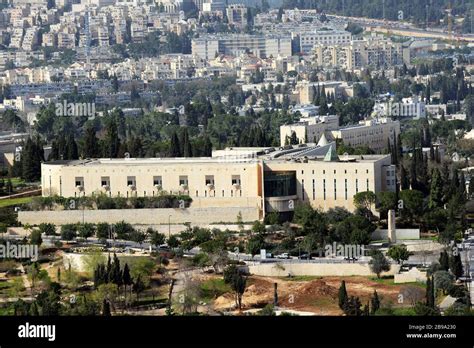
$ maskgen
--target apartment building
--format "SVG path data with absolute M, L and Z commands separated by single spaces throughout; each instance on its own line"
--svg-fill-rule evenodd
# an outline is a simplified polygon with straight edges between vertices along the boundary
M 329 45 L 340 45 L 349 44 L 352 39 L 352 34 L 349 32 L 341 30 L 322 30 L 308 31 L 300 33 L 294 33 L 292 34 L 299 37 L 300 52 L 305 53 L 309 53 L 318 45 L 328 46 Z
M 244 5 L 240 4 L 233 4 L 235 5 L 231 5 L 226 8 L 226 13 L 228 20 L 229 24 L 231 24 L 240 28 L 244 28 L 247 24 L 247 14 L 248 10 Z
M 23 40 L 22 45 L 22 49 L 26 51 L 30 51 L 34 50 L 37 46 L 39 42 L 38 40 L 39 36 L 39 28 L 37 27 L 31 27 L 26 30 Z
M 228 35 L 206 35 L 192 40 L 192 53 L 204 59 L 209 60 L 214 59 L 216 53 L 234 56 L 238 56 L 243 53 L 250 52 L 261 58 L 275 57 L 280 56 L 292 56 L 291 39 L 289 36 L 279 35 L 256 35 L 234 34 Z
M 374 111 L 378 117 L 389 117 L 412 118 L 417 119 L 426 117 L 426 108 L 425 103 L 417 97 L 412 98 L 403 98 L 401 101 L 397 102 L 391 98 L 381 101 L 377 101 L 374 105 Z
M 369 66 L 379 68 L 390 67 L 403 64 L 403 47 L 402 43 L 394 42 L 390 40 L 382 39 L 377 37 L 361 40 L 353 40 L 348 48 L 349 50 L 348 55 L 347 68 L 350 70 L 360 69 Z

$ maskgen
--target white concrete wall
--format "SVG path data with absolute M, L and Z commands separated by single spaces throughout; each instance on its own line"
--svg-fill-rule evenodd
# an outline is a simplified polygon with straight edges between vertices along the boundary
M 419 271 L 416 267 L 411 269 L 407 272 L 394 275 L 394 283 L 398 284 L 401 283 L 407 283 L 420 282 L 425 283 L 427 279 L 427 275 L 426 272 Z
M 23 224 L 37 225 L 41 223 L 52 223 L 57 225 L 61 225 L 73 223 L 97 223 L 101 222 L 114 223 L 124 221 L 134 225 L 155 225 L 168 224 L 169 215 L 171 224 L 182 224 L 188 222 L 192 224 L 206 224 L 224 222 L 236 223 L 237 219 L 237 215 L 241 212 L 243 221 L 248 222 L 260 219 L 259 213 L 259 209 L 255 207 L 241 207 L 235 208 L 231 207 L 213 208 L 191 208 L 182 209 L 175 208 L 151 209 L 122 209 L 100 210 L 83 210 L 43 211 L 20 211 L 18 215 L 18 220 Z
M 397 228 L 396 231 L 396 238 L 397 240 L 401 240 L 420 239 L 420 230 L 418 229 L 401 229 Z M 372 239 L 375 240 L 388 240 L 388 230 L 386 229 L 376 229 L 372 234 Z

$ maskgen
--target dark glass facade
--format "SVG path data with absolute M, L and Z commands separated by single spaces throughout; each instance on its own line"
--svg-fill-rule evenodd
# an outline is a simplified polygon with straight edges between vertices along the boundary
M 296 195 L 296 171 L 272 172 L 267 171 L 264 175 L 264 191 L 265 197 L 275 197 L 292 196 Z

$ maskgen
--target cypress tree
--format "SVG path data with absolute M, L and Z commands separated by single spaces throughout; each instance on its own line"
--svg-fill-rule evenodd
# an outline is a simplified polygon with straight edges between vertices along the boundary
M 378 294 L 376 290 L 375 289 L 373 295 L 370 300 L 371 302 L 371 314 L 375 314 L 380 307 L 380 300 L 378 296 Z
M 104 153 L 106 157 L 113 158 L 117 158 L 119 154 L 120 144 L 120 140 L 118 132 L 118 127 L 116 122 L 115 119 L 111 119 L 108 124 L 107 127 L 107 135 L 105 140 L 105 144 Z
M 460 255 L 459 253 L 456 253 L 456 255 L 452 255 L 449 261 L 449 267 L 451 271 L 456 278 L 457 279 L 463 275 L 463 267 Z
M 73 160 L 78 159 L 78 151 L 77 144 L 75 140 L 73 135 L 72 134 L 67 138 L 66 145 L 65 154 L 64 158 L 69 160 Z
M 102 309 L 102 316 L 111 316 L 111 311 L 109 302 L 105 299 L 103 300 Z
M 427 278 L 426 295 L 426 305 L 431 308 L 434 308 L 435 306 L 435 298 L 434 283 L 433 278 L 428 276 Z
M 446 250 L 443 250 L 440 254 L 439 260 L 440 268 L 441 270 L 448 271 L 449 267 L 449 256 Z
M 466 184 L 464 172 L 461 169 L 459 177 L 459 183 L 458 190 L 457 190 L 461 198 L 461 202 L 465 202 L 466 198 Z
M 405 190 L 409 189 L 410 184 L 408 176 L 406 171 L 403 165 L 401 165 L 400 174 L 401 190 Z
M 338 298 L 338 303 L 340 308 L 344 310 L 344 308 L 348 300 L 348 296 L 346 288 L 345 281 L 343 280 L 339 289 Z
M 205 156 L 209 156 L 209 158 L 212 154 L 212 144 L 208 136 L 206 135 L 205 134 L 204 139 L 203 154 Z
M 22 150 L 21 160 L 22 168 L 22 176 L 25 180 L 30 181 L 35 181 L 40 179 L 41 175 L 41 161 L 44 161 L 43 149 L 39 138 L 35 139 L 28 138 L 25 143 Z
M 185 128 L 183 133 L 183 145 L 182 143 L 183 149 L 182 151 L 183 157 L 192 157 L 192 149 L 187 128 Z
M 94 127 L 89 125 L 86 129 L 85 132 L 84 147 L 82 153 L 83 157 L 86 158 L 94 158 L 99 157 L 99 144 Z
M 429 201 L 428 205 L 430 209 L 436 208 L 438 207 L 442 207 L 443 203 L 442 201 L 443 195 L 443 184 L 440 172 L 437 168 L 434 168 L 432 172 L 432 177 L 431 181 Z
M 174 131 L 171 137 L 170 148 L 170 149 L 169 153 L 170 157 L 182 157 L 181 154 L 181 149 L 179 140 L 177 135 Z

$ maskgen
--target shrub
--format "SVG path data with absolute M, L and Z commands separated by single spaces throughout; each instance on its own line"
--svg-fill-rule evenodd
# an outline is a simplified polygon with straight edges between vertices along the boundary
M 61 239 L 69 241 L 69 240 L 73 240 L 77 235 L 77 225 L 75 224 L 67 224 L 61 226 Z

